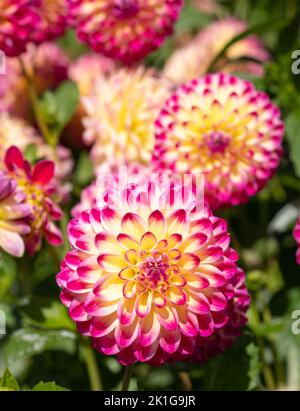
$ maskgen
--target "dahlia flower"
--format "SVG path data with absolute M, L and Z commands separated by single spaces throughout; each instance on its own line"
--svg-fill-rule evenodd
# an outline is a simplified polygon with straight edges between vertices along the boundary
M 299 265 L 300 265 L 300 217 L 299 217 L 296 223 L 296 225 L 294 229 L 293 233 L 295 240 L 297 243 L 297 247 L 298 247 L 296 255 L 296 260 Z
M 30 0 L 1 0 L 0 19 L 0 50 L 5 53 L 6 56 L 17 56 L 26 50 L 26 44 L 29 42 L 31 33 L 35 28 L 39 20 L 36 9 Z
M 168 35 L 172 34 L 174 23 L 178 17 L 181 8 L 183 3 L 182 0 L 95 0 L 69 0 L 70 6 L 70 13 L 76 27 L 79 39 L 84 42 L 88 43 L 92 49 L 105 55 L 122 61 L 129 64 L 144 58 L 148 54 L 160 46 Z
M 33 78 L 38 94 L 42 94 L 45 90 L 54 89 L 63 81 L 68 80 L 68 75 L 69 59 L 61 49 L 53 43 L 44 43 L 38 46 L 31 44 L 27 47 L 27 51 L 22 56 L 23 62 Z M 28 83 L 18 58 L 6 58 L 6 73 L 0 76 L 0 112 L 8 112 L 12 114 L 23 118 L 27 120 L 31 119 L 30 103 Z
M 171 84 L 164 79 L 155 75 L 154 71 L 139 67 L 131 70 L 122 69 L 113 74 L 107 79 L 99 77 L 90 96 L 81 99 L 87 115 L 83 122 L 85 130 L 83 138 L 87 144 L 95 143 L 90 154 L 96 168 L 105 161 L 118 163 L 135 162 L 147 165 L 151 158 L 151 154 L 154 144 L 154 121 L 162 104 L 167 98 L 171 91 Z
M 264 187 L 275 171 L 279 163 L 282 152 L 282 141 L 284 130 L 284 126 L 280 118 L 280 112 L 265 93 L 257 91 L 250 82 L 224 74 L 214 74 L 189 82 L 182 86 L 178 90 L 165 104 L 156 122 L 156 143 L 153 159 L 153 166 L 159 169 L 182 173 L 204 173 L 206 198 L 212 208 L 237 205 L 246 201 Z
M 230 40 L 247 29 L 246 23 L 234 18 L 225 18 L 225 19 L 211 23 L 208 27 L 201 31 L 198 35 L 182 48 L 176 50 L 169 59 L 164 68 L 164 75 L 179 84 L 199 77 L 206 74 L 212 61 Z M 263 63 L 269 60 L 270 56 L 258 37 L 251 35 L 233 44 L 226 52 L 224 57 L 220 60 L 216 69 L 225 72 L 243 72 L 258 76 L 263 76 Z M 237 61 L 243 58 L 253 59 L 256 61 Z
M 113 60 L 104 56 L 90 53 L 82 56 L 70 65 L 68 73 L 70 79 L 76 83 L 81 97 L 88 96 L 93 90 L 94 83 L 100 76 L 104 76 L 106 78 L 114 72 L 116 68 L 116 66 Z M 64 141 L 72 147 L 77 147 L 81 148 L 85 145 L 82 138 L 84 130 L 82 123 L 82 121 L 86 114 L 83 104 L 80 104 L 75 114 L 66 129 L 64 135 Z
M 7 175 L 0 171 L 0 249 L 2 249 L 13 256 L 20 257 L 23 255 L 25 248 L 22 236 L 28 234 L 30 230 L 29 226 L 23 221 L 30 213 L 30 206 L 24 203 L 25 196 L 22 192 L 18 190 L 16 182 Z
M 55 179 L 57 183 L 57 189 L 61 192 L 61 196 L 65 197 L 70 188 L 68 183 L 65 183 L 71 172 L 73 166 L 73 162 L 70 150 L 62 146 L 58 146 L 55 154 L 51 147 L 47 145 L 37 133 L 35 129 L 29 125 L 23 120 L 19 118 L 13 117 L 5 113 L 0 113 L 0 120 L 1 124 L 0 133 L 0 160 L 4 158 L 6 151 L 13 143 L 23 152 L 31 146 L 35 148 L 37 158 L 51 160 L 55 162 Z M 0 164 L 0 170 L 2 167 Z
M 30 227 L 30 232 L 24 237 L 26 248 L 29 254 L 32 255 L 40 248 L 43 235 L 49 243 L 56 246 L 61 244 L 63 240 L 62 234 L 53 222 L 62 218 L 62 211 L 55 202 L 55 185 L 51 185 L 54 175 L 55 166 L 53 161 L 45 160 L 41 160 L 33 167 L 25 160 L 20 150 L 16 147 L 12 145 L 7 151 L 4 159 L 6 171 L 10 177 L 16 181 L 18 189 L 25 197 L 25 201 L 30 207 L 30 214 L 28 218 L 28 223 Z
M 38 23 L 35 28 L 35 29 L 31 34 L 31 40 L 35 43 L 40 43 L 46 41 L 52 40 L 62 35 L 67 27 L 68 9 L 68 0 L 33 0 L 39 17 Z
M 72 250 L 66 255 L 56 281 L 62 289 L 61 300 L 69 309 L 69 315 L 76 322 L 79 332 L 92 338 L 95 348 L 106 355 L 115 355 L 122 364 L 127 365 L 138 361 L 155 364 L 176 360 L 201 360 L 222 350 L 239 332 L 245 321 L 245 312 L 249 304 L 244 275 L 237 267 L 238 254 L 229 246 L 230 240 L 225 221 L 216 217 L 188 190 L 181 200 L 182 187 L 163 185 L 153 182 L 137 188 L 130 185 L 122 191 L 117 190 L 110 193 L 111 206 L 98 207 L 81 213 L 80 217 L 70 222 L 68 232 Z

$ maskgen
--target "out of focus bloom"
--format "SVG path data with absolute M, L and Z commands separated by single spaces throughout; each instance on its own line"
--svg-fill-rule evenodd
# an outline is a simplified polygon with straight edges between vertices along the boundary
M 19 148 L 23 152 L 31 147 L 34 152 L 34 157 L 37 159 L 45 159 L 54 161 L 56 166 L 55 169 L 55 179 L 59 190 L 64 197 L 69 190 L 69 186 L 65 181 L 69 176 L 73 166 L 73 162 L 70 150 L 62 146 L 58 146 L 55 154 L 51 147 L 47 145 L 37 133 L 35 129 L 29 125 L 23 120 L 19 118 L 13 117 L 5 113 L 0 113 L 0 120 L 1 124 L 0 133 L 0 160 L 3 160 L 7 149 L 13 144 Z M 0 163 L 0 170 L 2 167 Z
M 48 89 L 54 89 L 63 81 L 67 80 L 68 76 L 69 59 L 60 48 L 53 43 L 44 43 L 39 46 L 29 45 L 26 52 L 22 56 L 23 62 L 33 78 L 37 92 L 41 94 Z M 31 119 L 29 92 L 27 80 L 23 72 L 20 62 L 18 58 L 6 58 L 6 73 L 0 76 L 0 112 L 8 112 L 14 115 L 27 119 Z
M 182 48 L 176 50 L 166 63 L 164 70 L 164 75 L 179 84 L 199 77 L 206 74 L 212 61 L 230 40 L 247 29 L 247 25 L 242 21 L 232 18 L 228 18 L 214 22 L 202 31 L 191 41 Z M 270 57 L 259 38 L 253 35 L 251 35 L 233 44 L 226 52 L 224 57 L 217 64 L 216 70 L 226 72 L 243 72 L 258 76 L 263 76 L 263 70 L 262 63 L 266 62 Z M 236 60 L 249 58 L 243 62 Z M 251 59 L 256 61 L 249 61 Z
M 46 160 L 40 161 L 33 167 L 25 160 L 20 150 L 16 147 L 12 145 L 7 151 L 4 159 L 6 171 L 10 177 L 14 179 L 17 184 L 18 189 L 25 197 L 26 204 L 30 206 L 30 214 L 28 218 L 28 223 L 30 227 L 30 232 L 24 237 L 26 248 L 29 254 L 32 255 L 40 248 L 43 235 L 49 243 L 56 246 L 62 243 L 62 234 L 53 222 L 62 219 L 62 212 L 55 200 L 55 185 L 52 183 L 54 175 L 54 162 Z
M 36 7 L 39 19 L 35 29 L 31 34 L 31 42 L 39 43 L 52 40 L 62 35 L 67 27 L 68 9 L 68 0 L 32 0 Z
M 282 141 L 284 130 L 284 126 L 280 118 L 280 112 L 265 93 L 256 90 L 251 82 L 224 74 L 212 74 L 197 80 L 193 80 L 182 86 L 167 102 L 163 108 L 156 122 L 156 145 L 153 157 L 154 167 L 164 171 L 184 173 L 204 174 L 206 199 L 213 208 L 236 205 L 245 202 L 252 196 L 262 189 L 272 176 L 278 166 L 282 152 Z
M 133 184 L 138 184 L 144 180 L 145 176 L 150 175 L 150 168 L 137 164 L 131 163 L 126 166 L 115 166 L 111 167 L 106 164 L 102 165 L 98 170 L 98 177 L 87 187 L 83 190 L 80 197 L 80 201 L 72 210 L 72 218 L 79 218 L 82 212 L 103 205 L 105 202 L 105 196 L 106 192 L 115 187 L 121 182 L 125 184 L 128 180 Z
M 300 217 L 299 217 L 296 223 L 296 225 L 293 232 L 294 237 L 297 243 L 297 247 L 298 247 L 296 255 L 296 260 L 299 265 L 300 265 Z
M 79 39 L 89 44 L 92 49 L 105 55 L 122 61 L 128 64 L 132 63 L 141 59 L 160 46 L 168 35 L 172 34 L 174 23 L 178 17 L 182 4 L 182 0 L 98 0 L 69 0 L 70 6 L 70 13 L 76 27 Z
M 107 79 L 99 78 L 95 84 L 93 93 L 82 100 L 87 116 L 83 123 L 85 128 L 84 141 L 88 144 L 94 143 L 91 155 L 95 169 L 104 162 L 124 163 L 133 162 L 144 164 L 149 163 L 154 145 L 154 121 L 157 116 L 161 106 L 170 94 L 172 85 L 164 79 L 156 75 L 153 70 L 145 70 L 142 66 L 135 69 L 121 69 Z
M 26 50 L 26 44 L 29 42 L 32 31 L 35 29 L 39 20 L 36 9 L 31 0 L 1 0 L 0 17 L 0 50 L 5 53 L 6 56 L 17 56 Z
M 95 83 L 98 78 L 102 76 L 106 78 L 114 72 L 116 68 L 116 66 L 113 60 L 104 56 L 90 53 L 82 56 L 71 64 L 69 68 L 69 78 L 77 84 L 79 92 L 81 98 L 89 95 L 92 91 Z M 80 104 L 75 114 L 70 123 L 67 127 L 64 134 L 64 141 L 72 147 L 82 147 L 84 144 L 82 139 L 84 130 L 82 123 L 83 118 L 87 115 L 82 103 Z
M 131 364 L 137 361 L 158 364 L 168 361 L 189 359 L 202 361 L 225 348 L 238 335 L 246 321 L 245 314 L 249 304 L 249 296 L 245 287 L 245 276 L 235 265 L 239 255 L 229 246 L 230 240 L 225 220 L 213 216 L 209 210 L 198 203 L 190 190 L 184 200 L 180 199 L 181 188 L 153 183 L 138 187 L 138 195 L 132 195 L 137 188 L 130 188 L 110 194 L 111 207 L 96 208 L 81 213 L 80 217 L 70 222 L 68 233 L 73 250 L 66 255 L 57 278 L 58 285 L 62 288 L 61 300 L 69 309 L 70 317 L 76 322 L 79 332 L 92 338 L 95 348 L 106 355 L 115 355 L 122 364 Z
M 18 190 L 16 182 L 0 170 L 0 248 L 12 255 L 17 257 L 21 257 L 25 250 L 24 242 L 21 236 L 28 234 L 30 230 L 29 226 L 23 221 L 30 213 L 30 206 L 24 202 L 26 196 L 22 191 Z

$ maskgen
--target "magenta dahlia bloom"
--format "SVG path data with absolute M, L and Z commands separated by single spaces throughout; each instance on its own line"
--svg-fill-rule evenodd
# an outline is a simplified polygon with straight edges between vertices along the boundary
M 170 97 L 162 109 L 156 123 L 156 144 L 153 159 L 153 166 L 163 171 L 198 174 L 205 174 L 206 199 L 212 208 L 236 205 L 246 202 L 252 196 L 262 189 L 274 173 L 278 166 L 282 152 L 282 140 L 284 132 L 284 125 L 280 118 L 280 111 L 270 100 L 266 94 L 255 89 L 252 83 L 226 74 L 213 74 L 189 82 L 179 88 L 177 92 Z
M 39 19 L 35 29 L 31 34 L 31 40 L 35 43 L 39 43 L 52 40 L 62 35 L 67 27 L 68 9 L 68 0 L 31 0 L 35 5 Z
M 172 33 L 174 24 L 178 16 L 183 3 L 182 0 L 75 0 L 69 0 L 71 16 L 78 33 L 80 40 L 89 44 L 94 50 L 112 58 L 117 59 L 129 64 L 139 60 L 143 58 L 152 51 L 160 46 L 166 37 Z
M 116 355 L 121 364 L 131 364 L 138 361 L 155 364 L 176 360 L 203 360 L 225 348 L 238 334 L 245 323 L 245 312 L 249 304 L 244 275 L 237 267 L 238 254 L 229 246 L 230 240 L 225 220 L 216 217 L 195 198 L 190 190 L 181 200 L 182 187 L 163 185 L 153 182 L 135 187 L 130 185 L 124 190 L 110 193 L 110 205 L 82 212 L 80 217 L 70 222 L 68 232 L 72 250 L 66 255 L 56 281 L 62 289 L 61 300 L 69 309 L 70 317 L 76 322 L 79 332 L 92 338 L 95 348 L 106 355 Z
M 296 240 L 298 249 L 297 248 L 296 259 L 297 262 L 300 266 L 300 217 L 299 217 L 296 223 L 293 233 L 295 240 Z
M 29 225 L 25 223 L 25 219 L 30 213 L 30 206 L 24 202 L 25 200 L 25 194 L 17 188 L 17 183 L 7 175 L 0 170 L 0 249 L 2 249 L 13 256 L 20 257 L 23 255 L 25 248 L 22 236 L 23 236 L 29 233 L 30 229 Z
M 57 246 L 62 244 L 62 234 L 53 222 L 62 218 L 62 211 L 55 202 L 55 197 L 56 187 L 50 183 L 53 180 L 55 167 L 54 162 L 46 160 L 40 161 L 33 167 L 25 160 L 20 150 L 17 147 L 13 146 L 7 150 L 4 161 L 8 175 L 16 182 L 19 191 L 25 199 L 25 203 L 30 206 L 30 213 L 27 219 L 31 231 L 24 237 L 26 248 L 29 254 L 33 255 L 41 246 L 42 237 L 44 236 L 50 244 Z
M 39 19 L 36 8 L 34 6 L 31 0 L 1 0 L 0 17 L 0 50 L 4 52 L 6 56 L 12 57 L 20 55 L 26 49 L 26 45 L 30 40 L 30 35 L 38 23 Z

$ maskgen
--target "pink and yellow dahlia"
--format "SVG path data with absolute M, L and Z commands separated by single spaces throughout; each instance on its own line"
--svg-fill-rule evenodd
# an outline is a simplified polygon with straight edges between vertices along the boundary
M 30 231 L 24 236 L 26 248 L 29 254 L 32 255 L 39 250 L 43 236 L 44 236 L 50 244 L 57 246 L 61 244 L 63 239 L 62 234 L 53 222 L 62 219 L 62 211 L 56 203 L 55 196 L 56 192 L 55 185 L 51 183 L 53 180 L 55 167 L 54 162 L 46 160 L 41 160 L 33 167 L 25 160 L 20 150 L 17 147 L 13 146 L 7 150 L 4 160 L 7 174 L 17 183 L 18 190 L 25 198 L 25 203 L 30 206 L 30 214 L 27 221 L 30 227 Z
M 207 74 L 212 61 L 230 40 L 247 29 L 246 23 L 234 18 L 227 18 L 222 20 L 214 22 L 199 33 L 196 37 L 179 49 L 174 52 L 167 62 L 164 68 L 164 75 L 178 84 L 183 83 Z M 233 44 L 226 52 L 224 56 L 218 63 L 215 69 L 219 71 L 231 73 L 236 72 L 243 72 L 258 76 L 263 76 L 263 63 L 269 60 L 270 56 L 258 37 L 251 35 Z M 242 62 L 241 59 L 247 59 Z
M 57 188 L 63 197 L 68 193 L 70 188 L 67 182 L 73 167 L 73 161 L 70 150 L 62 146 L 58 146 L 55 153 L 49 145 L 47 145 L 37 133 L 35 129 L 28 124 L 23 120 L 19 118 L 10 116 L 6 113 L 0 113 L 0 120 L 1 124 L 0 135 L 0 160 L 4 158 L 7 149 L 14 143 L 22 152 L 31 147 L 34 149 L 36 159 L 47 159 L 55 162 L 55 180 L 57 184 Z M 4 167 L 0 163 L 0 169 Z
M 22 236 L 28 234 L 30 230 L 29 226 L 25 222 L 25 218 L 28 217 L 31 211 L 29 205 L 24 202 L 25 198 L 25 194 L 17 188 L 17 183 L 7 175 L 0 170 L 0 248 L 12 255 L 17 257 L 21 257 L 25 250 L 24 242 Z
M 52 40 L 62 35 L 67 27 L 68 11 L 68 0 L 32 0 L 36 7 L 39 18 L 38 25 L 37 23 L 35 30 L 31 34 L 31 42 L 39 43 Z
M 70 12 L 80 40 L 89 44 L 92 49 L 105 55 L 122 61 L 129 64 L 144 58 L 148 54 L 160 46 L 168 35 L 172 34 L 174 23 L 178 17 L 183 1 L 181 0 L 74 0 L 69 0 L 70 6 Z
M 31 74 L 38 94 L 42 94 L 46 90 L 55 88 L 63 81 L 67 80 L 68 76 L 69 59 L 61 49 L 53 43 L 44 43 L 38 46 L 32 44 L 28 45 L 27 50 L 22 56 L 23 62 L 26 66 L 27 71 Z M 27 120 L 31 119 L 31 106 L 30 102 L 28 82 L 25 76 L 18 58 L 6 58 L 6 73 L 0 76 L 0 112 L 8 112 L 16 116 L 22 117 Z
M 17 56 L 26 50 L 26 44 L 30 41 L 30 37 L 32 32 L 36 27 L 39 21 L 36 8 L 31 0 L 1 0 L 0 15 L 0 50 L 7 56 Z
M 245 202 L 252 196 L 262 189 L 272 176 L 278 166 L 282 152 L 282 141 L 284 130 L 284 126 L 280 118 L 280 112 L 265 93 L 257 91 L 251 82 L 224 74 L 214 74 L 189 82 L 182 86 L 178 90 L 165 104 L 156 122 L 156 143 L 153 159 L 153 166 L 163 171 L 198 174 L 204 174 L 206 199 L 212 208 L 216 208 L 235 205 Z
M 106 355 L 116 355 L 121 364 L 131 364 L 138 361 L 156 364 L 176 360 L 203 360 L 225 348 L 238 334 L 245 323 L 245 313 L 249 304 L 249 296 L 245 287 L 245 276 L 235 265 L 239 255 L 229 246 L 230 240 L 225 220 L 216 217 L 198 201 L 190 190 L 181 200 L 182 188 L 153 182 L 144 185 L 110 193 L 111 205 L 82 212 L 80 217 L 70 222 L 68 232 L 72 250 L 66 255 L 56 281 L 62 289 L 61 300 L 69 309 L 70 317 L 76 322 L 79 332 L 92 338 L 95 348 Z
M 116 66 L 113 60 L 107 57 L 90 53 L 82 56 L 71 64 L 69 68 L 69 78 L 77 84 L 79 92 L 81 98 L 88 96 L 92 92 L 95 83 L 100 76 L 104 76 L 106 78 L 116 70 Z M 75 114 L 70 123 L 67 127 L 64 134 L 64 141 L 72 147 L 78 147 L 80 148 L 84 146 L 83 137 L 84 129 L 82 123 L 83 118 L 87 115 L 82 103 L 80 104 Z
M 296 259 L 297 262 L 300 266 L 300 216 L 297 221 L 293 232 L 294 238 L 297 244 L 297 248 Z
M 82 121 L 85 129 L 84 140 L 87 144 L 94 144 L 91 152 L 91 156 L 96 170 L 103 162 L 118 163 L 122 164 L 132 162 L 143 164 L 149 163 L 154 145 L 154 121 L 158 114 L 161 106 L 171 92 L 171 84 L 159 76 L 152 70 L 140 67 L 133 69 L 122 69 L 113 74 L 107 79 L 99 77 L 90 96 L 81 100 L 88 116 Z

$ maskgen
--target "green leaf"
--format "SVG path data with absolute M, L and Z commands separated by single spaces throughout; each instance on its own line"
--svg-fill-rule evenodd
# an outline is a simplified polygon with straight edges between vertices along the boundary
M 244 336 L 237 341 L 233 346 L 228 349 L 222 354 L 215 357 L 210 360 L 203 366 L 204 370 L 204 390 L 237 391 L 251 390 L 259 385 L 259 375 L 261 367 L 258 358 L 257 348 L 254 342 L 248 336 Z
M 65 81 L 54 91 L 47 90 L 38 102 L 38 109 L 40 114 L 41 120 L 48 130 L 48 134 L 47 138 L 50 145 L 56 145 L 61 134 L 66 125 L 68 124 L 77 109 L 79 101 L 79 94 L 77 86 L 73 81 Z
M 3 301 L 8 292 L 16 278 L 17 272 L 17 266 L 15 260 L 9 255 L 5 253 L 1 253 L 0 256 L 0 301 Z
M 8 369 L 6 369 L 1 379 L 0 380 L 0 390 L 19 391 L 20 391 L 20 388 L 16 380 Z
M 69 391 L 69 390 L 56 384 L 55 382 L 44 382 L 42 381 L 40 382 L 32 388 L 32 391 Z
M 74 354 L 76 350 L 76 344 L 77 336 L 73 332 L 62 330 L 57 331 L 55 330 L 38 330 L 31 328 L 25 328 L 17 331 L 12 334 L 4 345 L 3 352 L 4 359 L 8 365 L 12 364 L 18 360 L 39 354 L 46 351 L 62 351 L 70 354 Z
M 296 110 L 289 115 L 286 119 L 286 133 L 288 140 L 290 148 L 290 157 L 293 163 L 297 176 L 300 177 L 300 110 Z
M 48 298 L 38 297 L 31 297 L 24 306 L 21 307 L 26 327 L 27 326 L 34 326 L 46 329 L 64 329 L 68 330 L 75 331 L 75 327 L 73 321 L 69 318 L 67 310 L 59 301 Z
M 84 151 L 82 151 L 79 158 L 75 172 L 75 184 L 81 187 L 84 187 L 88 185 L 92 180 L 94 176 L 93 171 L 93 166 L 90 157 L 88 153 Z
M 247 390 L 254 390 L 259 384 L 259 378 L 260 374 L 261 366 L 259 359 L 259 349 L 253 342 L 249 344 L 248 344 L 246 348 L 246 352 L 250 360 L 249 361 L 249 367 L 247 375 L 249 379 Z

